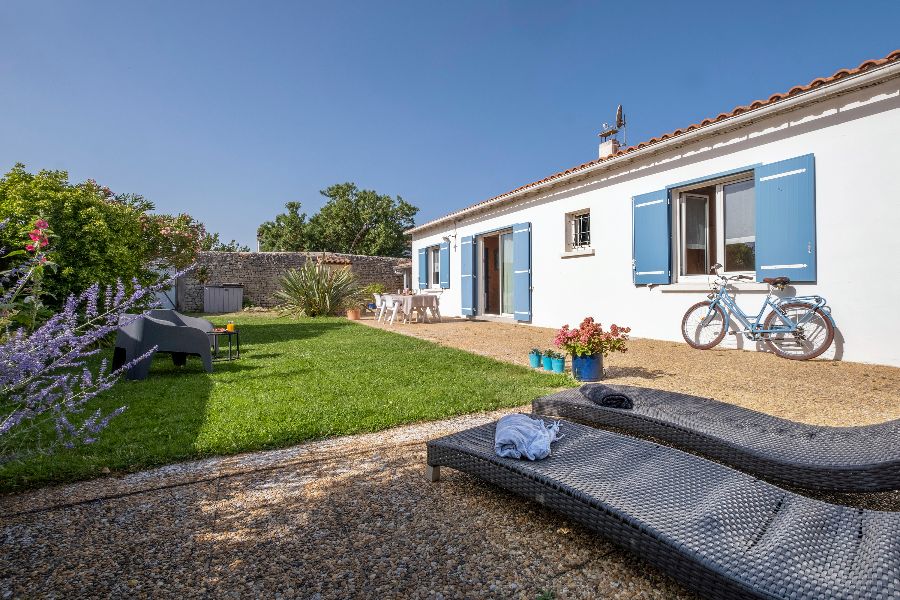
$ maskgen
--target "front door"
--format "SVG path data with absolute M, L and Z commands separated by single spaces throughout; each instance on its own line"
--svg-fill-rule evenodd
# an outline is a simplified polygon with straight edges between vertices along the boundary
M 512 316 L 514 312 L 514 279 L 513 256 L 513 236 L 510 231 L 497 234 L 486 235 L 479 238 L 480 257 L 479 266 L 482 275 L 479 282 L 480 314 L 500 316 Z

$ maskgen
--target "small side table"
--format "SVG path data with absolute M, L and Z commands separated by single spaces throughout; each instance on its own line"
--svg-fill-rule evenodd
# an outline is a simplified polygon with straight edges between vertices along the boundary
M 235 360 L 240 358 L 240 338 L 238 330 L 230 331 L 216 329 L 207 333 L 211 340 L 211 345 L 213 349 L 212 358 L 213 361 L 228 361 Z M 227 337 L 228 343 L 228 347 L 227 356 L 220 356 L 220 337 Z M 235 351 L 233 353 L 233 343 Z

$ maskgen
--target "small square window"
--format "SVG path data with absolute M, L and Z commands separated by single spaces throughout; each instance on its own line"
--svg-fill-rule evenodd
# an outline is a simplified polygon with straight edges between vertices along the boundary
M 566 250 L 571 251 L 589 248 L 591 244 L 590 221 L 590 210 L 570 213 L 566 215 L 566 221 L 567 239 Z

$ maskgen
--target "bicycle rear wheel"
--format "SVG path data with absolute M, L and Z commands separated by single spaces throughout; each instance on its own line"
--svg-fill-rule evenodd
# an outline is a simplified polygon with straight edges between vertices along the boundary
M 764 329 L 771 330 L 780 327 L 789 327 L 803 319 L 807 314 L 812 313 L 810 319 L 794 332 L 781 332 L 766 334 L 765 341 L 768 347 L 778 356 L 793 360 L 809 360 L 817 357 L 827 350 L 831 345 L 834 337 L 834 329 L 830 319 L 820 307 L 815 309 L 812 305 L 800 302 L 780 304 L 779 308 L 792 323 L 788 323 L 776 312 L 771 312 L 767 317 L 764 324 Z
M 725 315 L 721 308 L 717 305 L 711 308 L 711 302 L 703 301 L 691 306 L 686 312 L 682 321 L 682 335 L 686 342 L 694 348 L 703 350 L 711 348 L 720 343 L 726 334 Z

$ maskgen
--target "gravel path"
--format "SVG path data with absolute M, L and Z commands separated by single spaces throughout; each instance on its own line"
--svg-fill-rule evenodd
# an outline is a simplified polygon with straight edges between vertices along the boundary
M 377 433 L 313 442 L 287 449 L 189 462 L 117 478 L 101 479 L 0 497 L 0 598 L 77 597 L 456 598 L 533 598 L 548 590 L 557 598 L 693 598 L 669 578 L 556 514 L 449 469 L 435 485 L 424 482 L 425 440 L 494 420 L 507 410 L 403 427 Z M 707 395 L 797 420 L 834 425 L 875 422 L 900 417 L 900 369 L 836 362 L 795 363 L 760 353 L 723 350 L 699 352 L 678 344 L 634 339 L 629 352 L 608 360 L 608 380 Z M 529 347 L 549 347 L 552 330 L 495 323 L 452 322 L 393 327 L 396 331 L 522 364 Z M 874 504 L 900 510 L 897 492 Z M 730 384 L 723 373 L 764 373 L 765 377 L 742 377 Z
M 498 418 L 504 411 L 394 429 L 390 431 L 310 443 L 290 449 L 185 463 L 115 479 L 98 480 L 5 497 L 0 505 L 0 536 L 4 546 L 0 562 L 0 597 L 122 597 L 479 598 L 536 598 L 541 591 L 554 591 L 554 598 L 693 598 L 673 581 L 554 513 L 451 470 L 436 485 L 424 481 L 425 440 Z
M 605 377 L 610 383 L 638 385 L 710 397 L 800 422 L 840 426 L 870 424 L 900 418 L 900 368 L 857 363 L 821 360 L 801 362 L 782 359 L 770 353 L 727 349 L 695 350 L 685 344 L 636 338 L 630 341 L 626 353 L 612 355 L 606 359 Z M 447 318 L 441 323 L 421 323 L 385 325 L 368 318 L 360 323 L 425 339 L 513 363 L 527 365 L 530 348 L 551 349 L 555 330 L 524 325 Z

